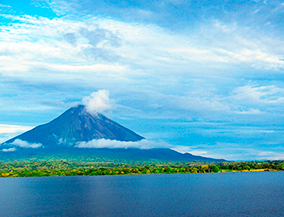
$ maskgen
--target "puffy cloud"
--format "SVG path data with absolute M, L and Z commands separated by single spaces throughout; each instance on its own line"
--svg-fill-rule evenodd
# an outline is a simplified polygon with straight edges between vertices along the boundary
M 29 142 L 18 139 L 15 140 L 11 143 L 9 144 L 12 145 L 17 146 L 23 148 L 38 148 L 44 146 L 40 143 L 29 143 Z
M 107 110 L 111 110 L 113 107 L 113 99 L 112 101 L 109 97 L 109 91 L 105 90 L 100 90 L 96 92 L 94 92 L 89 96 L 83 98 L 82 102 L 85 107 L 86 111 L 93 115 L 96 115 L 97 113 L 101 113 Z

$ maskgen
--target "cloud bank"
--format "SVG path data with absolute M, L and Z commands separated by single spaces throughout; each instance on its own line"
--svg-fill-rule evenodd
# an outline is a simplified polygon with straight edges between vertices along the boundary
M 100 90 L 96 92 L 93 92 L 90 96 L 84 97 L 82 101 L 83 105 L 85 105 L 85 108 L 90 114 L 95 115 L 98 113 L 101 113 L 107 110 L 111 110 L 113 107 L 113 102 L 109 97 L 109 91 L 105 90 Z
M 140 141 L 134 142 L 130 141 L 130 142 L 121 141 L 105 139 L 96 139 L 86 142 L 78 142 L 75 147 L 82 148 L 121 148 L 125 149 L 130 148 L 149 149 L 158 148 L 165 148 L 170 147 L 167 143 L 161 142 L 155 142 L 144 139 Z
M 135 148 L 142 149 L 147 149 L 164 148 L 171 149 L 178 152 L 183 154 L 185 153 L 189 153 L 194 155 L 210 157 L 214 157 L 214 155 L 207 155 L 209 154 L 205 151 L 201 150 L 195 150 L 188 146 L 178 145 L 173 145 L 162 141 L 158 142 L 156 141 L 152 141 L 145 139 L 135 142 L 129 142 L 113 140 L 105 139 L 96 139 L 86 142 L 78 142 L 75 146 L 75 147 L 82 148 L 100 148 L 121 149 Z
M 103 148 L 118 149 L 122 148 L 123 149 L 133 148 L 144 149 L 165 148 L 171 149 L 178 152 L 183 153 L 190 153 L 196 155 L 203 155 L 208 153 L 205 151 L 201 151 L 195 150 L 191 148 L 188 146 L 176 145 L 172 145 L 162 141 L 158 142 L 156 141 L 152 141 L 145 139 L 135 142 L 129 142 L 113 140 L 105 139 L 95 139 L 87 142 L 83 141 L 84 142 L 78 142 L 75 146 L 75 147 L 82 148 Z

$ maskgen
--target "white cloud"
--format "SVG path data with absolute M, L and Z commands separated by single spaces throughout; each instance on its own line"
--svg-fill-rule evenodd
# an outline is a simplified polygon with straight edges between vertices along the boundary
M 10 144 L 10 145 L 14 145 L 22 148 L 38 148 L 44 146 L 40 143 L 29 143 L 29 142 L 18 139 L 17 139 L 11 143 Z
M 3 149 L 0 151 L 5 152 L 12 152 L 16 151 L 16 148 L 14 146 L 13 148 Z
M 83 105 L 85 105 L 85 108 L 90 114 L 95 115 L 98 113 L 101 113 L 107 110 L 111 110 L 113 107 L 113 99 L 112 101 L 109 97 L 109 91 L 105 90 L 100 90 L 96 92 L 93 92 L 90 96 L 84 97 L 82 101 Z
M 105 139 L 96 139 L 86 142 L 78 142 L 76 145 L 76 147 L 81 148 L 126 148 L 124 149 L 131 148 L 147 149 L 158 148 L 165 148 L 170 146 L 166 143 L 162 142 L 155 142 L 144 139 L 140 141 L 135 142 L 129 141 L 130 142 L 113 140 Z

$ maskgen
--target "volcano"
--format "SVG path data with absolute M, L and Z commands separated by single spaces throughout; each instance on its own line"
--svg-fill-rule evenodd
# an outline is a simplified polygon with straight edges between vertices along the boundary
M 99 113 L 95 115 L 91 115 L 91 114 L 87 112 L 83 105 L 79 105 L 79 106 L 71 108 L 55 119 L 48 123 L 43 125 L 38 126 L 31 130 L 24 133 L 5 142 L 5 144 L 12 144 L 15 140 L 19 140 L 26 141 L 30 143 L 37 143 L 41 144 L 46 148 L 55 148 L 59 146 L 71 146 L 79 141 L 89 141 L 95 139 L 105 139 L 121 141 L 139 141 L 145 138 L 107 118 L 103 115 Z
M 144 149 L 134 148 L 110 148 L 106 147 L 100 148 L 95 147 L 83 148 L 78 147 L 78 144 L 96 141 L 114 141 L 126 144 L 133 142 L 138 142 L 145 139 L 141 136 L 121 125 L 111 120 L 99 113 L 93 115 L 88 112 L 83 105 L 70 108 L 61 115 L 50 122 L 46 124 L 40 125 L 32 129 L 1 144 L 0 149 L 0 161 L 37 160 L 61 160 L 76 161 L 117 162 L 150 161 L 176 162 L 193 161 L 201 161 L 214 162 L 223 160 L 195 156 L 188 153 L 182 154 L 173 150 L 165 148 Z

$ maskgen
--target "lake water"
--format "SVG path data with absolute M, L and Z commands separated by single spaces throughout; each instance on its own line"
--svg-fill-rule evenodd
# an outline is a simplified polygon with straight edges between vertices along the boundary
M 50 177 L 28 178 L 0 178 L 0 216 L 14 216 L 18 217 L 43 216 L 100 216 L 104 217 L 111 216 L 142 216 L 218 216 L 284 216 L 284 172 L 254 172 L 249 173 L 188 174 L 160 175 L 133 175 L 78 177 Z

